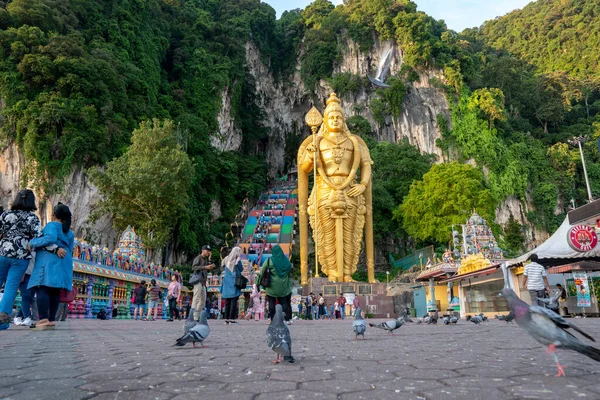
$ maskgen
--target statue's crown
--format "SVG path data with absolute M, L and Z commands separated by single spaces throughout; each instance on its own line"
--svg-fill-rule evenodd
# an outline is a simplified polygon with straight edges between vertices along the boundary
M 341 112 L 343 115 L 343 110 L 341 106 L 341 102 L 340 100 L 335 93 L 331 93 L 329 97 L 326 102 L 327 105 L 324 114 L 326 115 L 331 112 L 336 111 Z

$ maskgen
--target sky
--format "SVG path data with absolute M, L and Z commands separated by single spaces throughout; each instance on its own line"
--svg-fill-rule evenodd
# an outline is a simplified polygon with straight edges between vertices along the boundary
M 412 0 L 418 5 L 418 9 L 427 13 L 436 19 L 443 19 L 446 23 L 449 29 L 459 32 L 466 28 L 477 27 L 487 20 L 504 15 L 516 9 L 522 8 L 531 2 L 531 0 Z M 279 17 L 283 11 L 298 8 L 304 9 L 313 0 L 261 0 L 272 6 L 276 10 Z M 336 4 L 341 4 L 343 0 L 329 0 Z

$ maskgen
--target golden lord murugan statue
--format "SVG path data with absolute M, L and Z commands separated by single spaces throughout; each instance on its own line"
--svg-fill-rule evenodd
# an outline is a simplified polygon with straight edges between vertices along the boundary
M 351 133 L 346 124 L 344 114 L 338 97 L 333 92 L 327 101 L 323 118 L 315 107 L 306 115 L 306 122 L 313 129 L 313 134 L 303 141 L 298 152 L 298 171 L 300 234 L 301 279 L 303 285 L 307 283 L 308 254 L 308 216 L 312 228 L 318 262 L 330 281 L 347 282 L 352 280 L 351 275 L 356 271 L 364 229 L 365 233 L 367 266 L 369 282 L 374 282 L 374 254 L 372 224 L 371 158 L 365 142 L 358 136 Z M 308 176 L 312 170 L 315 177 L 315 182 L 309 199 L 308 192 Z M 318 265 L 316 265 L 315 275 L 318 276 Z

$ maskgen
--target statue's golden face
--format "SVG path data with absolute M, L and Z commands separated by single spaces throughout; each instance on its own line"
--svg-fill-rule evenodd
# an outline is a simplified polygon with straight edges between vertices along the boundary
M 344 121 L 344 117 L 342 113 L 338 111 L 332 111 L 327 115 L 326 120 L 326 125 L 329 132 L 341 132 L 343 127 Z

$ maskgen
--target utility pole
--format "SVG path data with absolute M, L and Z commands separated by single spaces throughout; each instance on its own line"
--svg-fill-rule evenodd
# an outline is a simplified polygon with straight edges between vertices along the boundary
M 592 194 L 587 173 L 586 165 L 582 148 L 582 143 L 585 143 L 586 139 L 583 135 L 569 140 L 569 144 L 574 146 L 578 146 L 580 153 L 584 174 L 586 185 L 588 196 L 588 201 L 591 203 L 593 200 Z

